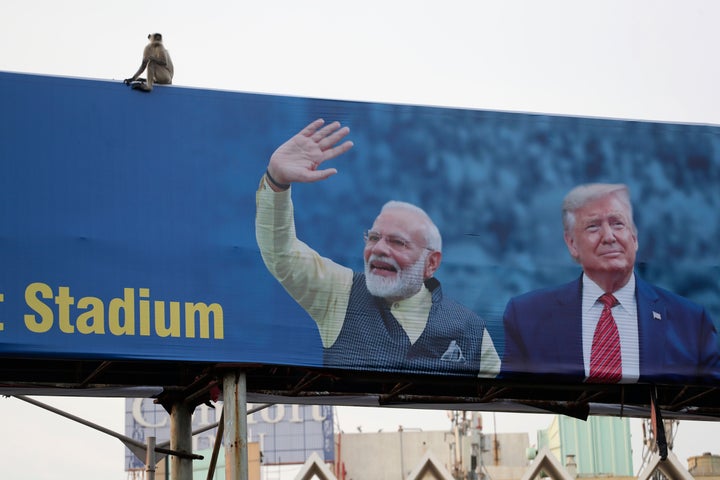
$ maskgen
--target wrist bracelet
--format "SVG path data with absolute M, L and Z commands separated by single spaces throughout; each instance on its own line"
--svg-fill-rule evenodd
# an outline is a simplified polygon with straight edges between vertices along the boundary
M 282 190 L 286 190 L 290 188 L 291 184 L 285 184 L 277 182 L 270 174 L 268 169 L 266 169 L 266 174 L 265 172 L 266 177 L 273 185 Z

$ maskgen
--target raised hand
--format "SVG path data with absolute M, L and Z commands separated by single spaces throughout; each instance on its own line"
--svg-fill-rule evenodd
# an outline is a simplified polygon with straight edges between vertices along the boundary
M 348 151 L 354 144 L 350 141 L 346 141 L 338 145 L 341 140 L 347 136 L 350 131 L 348 127 L 341 127 L 340 123 L 336 121 L 324 126 L 324 119 L 317 119 L 283 144 L 272 154 L 268 166 L 268 172 L 276 186 L 280 184 L 290 184 L 296 182 L 313 182 L 323 180 L 337 173 L 336 168 L 317 169 L 324 162 L 334 158 Z

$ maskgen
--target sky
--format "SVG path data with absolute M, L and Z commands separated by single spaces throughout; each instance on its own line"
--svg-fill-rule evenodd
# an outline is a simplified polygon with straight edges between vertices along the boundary
M 121 81 L 137 70 L 148 33 L 161 32 L 175 64 L 174 85 L 197 88 L 363 101 L 720 125 L 720 63 L 714 50 L 720 43 L 720 2 L 713 0 L 609 0 L 598 1 L 468 0 L 425 1 L 421 0 L 305 1 L 297 0 L 208 2 L 127 0 L 119 2 L 32 0 L 3 0 L 0 8 L 0 71 Z M 123 446 L 118 440 L 12 398 L 0 397 L 1 453 L 0 473 L 3 478 L 64 479 L 87 478 L 123 479 Z M 451 427 L 445 412 L 341 408 L 337 413 L 344 431 L 408 428 L 445 429 Z M 40 398 L 50 404 L 122 433 L 124 417 L 123 399 Z M 720 455 L 720 422 L 681 422 L 675 441 L 675 452 L 684 465 L 687 458 L 708 451 Z M 553 416 L 532 414 L 485 414 L 486 424 L 500 432 L 529 432 L 533 442 L 536 430 L 548 427 Z M 631 420 L 636 472 L 643 443 L 639 420 Z

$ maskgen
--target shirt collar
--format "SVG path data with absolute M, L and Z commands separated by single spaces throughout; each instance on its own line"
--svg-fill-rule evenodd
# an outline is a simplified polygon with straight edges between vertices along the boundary
M 633 302 L 635 294 L 635 281 L 634 272 L 633 272 L 628 282 L 621 288 L 615 292 L 611 292 L 615 297 L 620 305 L 627 307 L 629 305 Z M 606 293 L 591 279 L 586 275 L 583 274 L 582 279 L 583 298 L 591 298 L 597 301 L 602 294 Z M 589 309 L 594 303 L 590 302 Z
M 408 298 L 399 301 L 393 302 L 389 304 L 391 308 L 400 309 L 404 311 L 411 311 L 420 308 L 425 308 L 430 303 L 432 303 L 432 292 L 427 288 L 424 285 L 416 294 Z

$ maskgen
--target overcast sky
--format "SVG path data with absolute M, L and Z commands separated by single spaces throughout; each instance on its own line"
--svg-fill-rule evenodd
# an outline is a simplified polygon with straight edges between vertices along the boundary
M 137 70 L 148 33 L 161 32 L 175 64 L 175 84 L 180 86 L 337 99 L 452 106 L 468 108 L 696 123 L 720 124 L 720 66 L 715 49 L 720 45 L 720 2 L 713 0 L 495 1 L 469 0 L 423 1 L 415 0 L 311 1 L 145 1 L 3 0 L 0 7 L 0 70 L 121 81 Z M 121 442 L 13 398 L 0 398 L 2 477 L 62 480 L 80 478 L 125 479 Z M 429 429 L 450 428 L 445 412 L 390 412 L 343 409 L 337 412 L 344 430 L 396 430 L 399 425 Z M 124 404 L 122 399 L 51 399 L 44 400 L 122 433 Z M 687 457 L 709 451 L 720 455 L 720 423 L 682 422 L 674 449 L 684 465 Z M 552 416 L 497 414 L 495 418 L 498 432 L 529 431 L 534 442 L 535 430 L 549 426 Z M 633 420 L 633 440 L 637 468 L 642 439 L 639 421 Z M 487 425 L 492 425 L 492 414 L 485 414 Z

